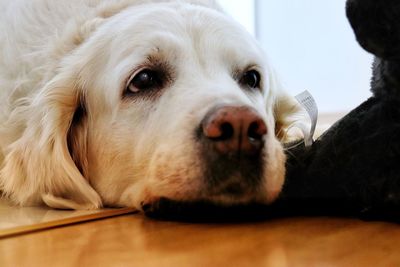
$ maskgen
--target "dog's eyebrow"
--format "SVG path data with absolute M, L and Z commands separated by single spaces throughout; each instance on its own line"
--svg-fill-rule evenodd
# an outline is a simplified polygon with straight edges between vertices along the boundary
M 172 81 L 174 79 L 175 75 L 175 71 L 173 67 L 165 57 L 161 54 L 151 54 L 147 56 L 146 61 L 147 59 L 147 63 L 143 64 L 143 66 L 147 66 L 146 65 L 150 68 L 158 70 L 164 72 L 168 81 Z
M 261 79 L 264 75 L 263 74 L 263 69 L 259 64 L 255 63 L 251 63 L 246 65 L 244 66 L 246 67 L 240 66 L 238 66 L 238 65 L 233 68 L 231 73 L 232 77 L 236 80 L 240 78 L 242 75 L 244 73 L 251 70 L 255 70 L 259 72 L 261 76 Z
M 164 63 L 166 60 L 162 54 L 161 53 L 159 49 L 157 52 L 158 53 L 149 54 L 146 58 L 147 61 L 151 64 L 155 64 Z

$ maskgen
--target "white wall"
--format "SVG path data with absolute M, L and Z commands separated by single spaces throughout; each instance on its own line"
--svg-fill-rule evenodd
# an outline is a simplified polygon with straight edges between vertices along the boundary
M 255 33 L 255 1 L 253 0 L 217 0 L 228 14 L 232 15 L 234 18 L 244 26 L 245 26 L 248 31 L 254 35 Z
M 243 24 L 254 25 L 247 26 L 250 31 L 254 31 L 262 46 L 279 75 L 286 88 L 291 94 L 295 94 L 307 88 L 314 96 L 321 112 L 328 112 L 347 111 L 353 108 L 370 96 L 369 85 L 371 74 L 371 68 L 372 56 L 366 53 L 357 43 L 345 16 L 345 0 L 230 0 L 222 1 L 223 7 Z M 254 12 L 247 11 L 252 8 Z

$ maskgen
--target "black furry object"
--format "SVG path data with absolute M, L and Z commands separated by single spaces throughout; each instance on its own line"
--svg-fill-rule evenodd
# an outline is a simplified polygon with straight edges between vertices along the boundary
M 351 112 L 333 126 L 309 148 L 299 145 L 287 150 L 288 157 L 286 182 L 281 197 L 277 203 L 289 210 L 313 210 L 318 213 L 320 209 L 329 214 L 330 210 L 348 215 L 357 216 L 369 219 L 387 220 L 400 222 L 400 0 L 347 0 L 347 15 L 361 46 L 376 56 L 373 66 L 373 74 L 371 82 L 371 89 L 373 96 Z M 301 207 L 300 202 L 306 202 L 309 207 Z M 326 201 L 331 204 L 325 206 Z
M 400 20 L 399 15 L 400 5 L 400 1 L 396 0 L 348 0 L 346 4 L 346 10 L 347 16 L 356 36 L 358 42 L 364 49 L 378 57 L 388 59 L 400 59 Z
M 326 216 L 338 215 L 351 217 L 354 216 L 354 210 L 348 208 L 345 213 L 342 209 L 336 209 L 340 206 L 340 200 L 327 200 L 319 206 L 312 203 L 313 199 L 298 199 L 295 201 L 279 201 L 271 205 L 256 204 L 256 203 L 231 206 L 223 206 L 210 202 L 203 201 L 187 202 L 176 201 L 165 198 L 162 198 L 142 208 L 146 216 L 160 220 L 177 221 L 195 223 L 240 223 L 262 221 L 279 218 L 298 216 L 302 217 L 319 215 Z
M 382 218 L 400 220 L 400 143 L 398 139 L 400 135 L 400 99 L 383 99 L 372 97 L 335 124 L 308 149 L 301 144 L 286 151 L 288 156 L 286 181 L 280 201 L 289 208 L 300 201 L 307 202 L 310 206 L 303 209 L 308 209 L 335 209 L 334 214 L 352 214 L 357 216 Z M 330 202 L 329 208 L 324 206 L 324 202 Z M 329 210 L 324 211 L 329 215 Z M 334 204 L 336 199 L 338 205 Z

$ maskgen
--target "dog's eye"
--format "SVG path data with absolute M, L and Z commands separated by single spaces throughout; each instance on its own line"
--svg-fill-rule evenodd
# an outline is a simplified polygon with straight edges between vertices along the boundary
M 155 88 L 161 86 L 162 81 L 160 76 L 162 76 L 156 71 L 154 71 L 149 69 L 145 69 L 136 74 L 130 81 L 128 85 L 127 90 L 131 93 L 138 93 L 144 90 L 147 90 Z
M 240 84 L 251 88 L 259 88 L 260 86 L 260 73 L 255 70 L 251 70 L 244 73 L 240 80 Z

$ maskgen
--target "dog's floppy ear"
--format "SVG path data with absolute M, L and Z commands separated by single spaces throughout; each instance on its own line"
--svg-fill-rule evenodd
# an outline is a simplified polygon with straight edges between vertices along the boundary
M 70 209 L 93 209 L 101 207 L 101 199 L 85 178 L 87 174 L 85 154 L 86 150 L 85 107 L 83 93 L 74 83 L 70 76 L 61 73 L 47 83 L 29 103 L 15 110 L 10 119 L 25 120 L 26 128 L 20 137 L 10 145 L 5 158 L 0 178 L 0 187 L 5 195 L 14 202 L 21 205 L 35 205 L 43 203 L 55 208 Z
M 302 135 L 300 131 L 294 131 L 296 130 L 291 128 L 298 122 L 304 120 L 304 110 L 297 101 L 293 97 L 289 95 L 284 92 L 278 94 L 275 100 L 274 106 L 275 126 L 275 133 L 277 137 L 280 141 L 284 143 L 294 141 L 302 138 Z
M 267 98 L 271 99 L 272 103 L 267 101 L 267 107 L 272 107 L 272 110 L 268 112 L 273 112 L 275 121 L 275 134 L 279 141 L 283 143 L 294 141 L 302 138 L 302 133 L 298 131 L 291 130 L 292 126 L 296 123 L 300 121 L 304 121 L 305 117 L 304 109 L 300 105 L 293 96 L 289 95 L 283 88 L 283 87 L 278 80 L 277 75 L 273 69 L 270 69 L 270 75 L 268 80 L 270 89 Z

